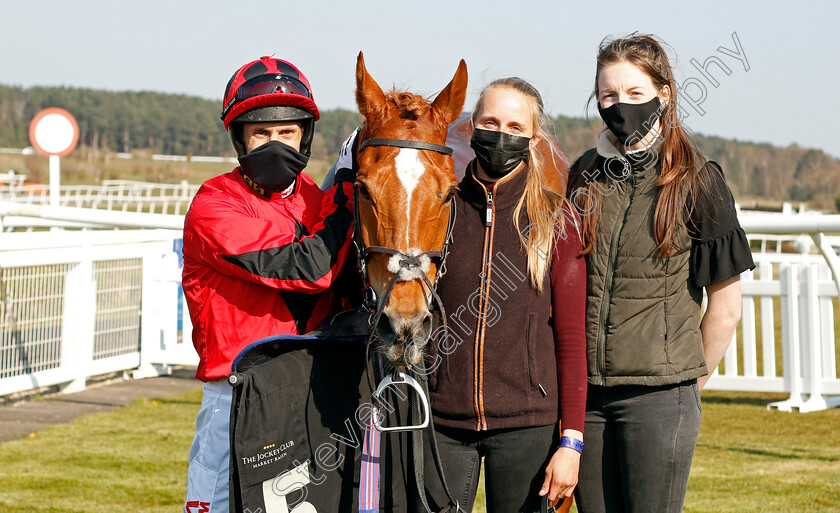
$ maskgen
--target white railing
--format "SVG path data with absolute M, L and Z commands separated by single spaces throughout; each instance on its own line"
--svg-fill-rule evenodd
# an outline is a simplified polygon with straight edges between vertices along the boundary
M 184 216 L 17 204 L 0 201 L 0 226 L 15 216 L 31 220 L 122 227 L 153 226 L 169 230 L 61 231 L 22 233 L 0 233 L 0 395 L 51 385 L 74 389 L 82 387 L 87 376 L 133 368 L 135 376 L 166 372 L 169 365 L 197 362 L 190 340 L 189 317 L 183 308 L 178 255 L 173 249 L 181 236 Z M 743 227 L 751 234 L 809 233 L 822 255 L 779 253 L 753 253 L 758 269 L 742 274 L 743 305 L 740 325 L 719 369 L 707 384 L 710 389 L 789 393 L 789 399 L 770 405 L 785 410 L 810 411 L 840 405 L 840 380 L 838 376 L 837 316 L 840 261 L 824 231 L 840 233 L 840 216 L 749 216 L 740 217 Z
M 811 255 L 753 253 L 757 268 L 742 274 L 742 315 L 738 332 L 733 338 L 722 363 L 707 384 L 708 389 L 789 393 L 789 399 L 768 405 L 787 411 L 797 410 L 805 412 L 840 406 L 840 397 L 828 397 L 840 395 L 840 380 L 837 373 L 838 356 L 836 318 L 838 290 L 829 267 L 821 255 Z
M 171 365 L 195 365 L 199 361 L 191 344 L 191 329 L 180 286 L 179 246 L 182 232 L 169 230 L 65 231 L 0 234 L 0 396 L 59 384 L 63 391 L 74 391 L 84 388 L 87 377 L 132 369 L 134 377 L 167 374 Z
M 18 228 L 25 228 L 28 232 L 37 227 L 56 227 L 65 228 L 69 227 L 86 228 L 154 228 L 178 230 L 183 230 L 185 215 L 162 214 L 139 212 L 127 212 L 86 208 L 58 206 L 23 204 L 4 201 L 0 201 L 0 232 L 5 231 L 10 232 Z
M 104 180 L 101 185 L 60 186 L 59 206 L 117 211 L 184 215 L 192 199 L 200 186 L 183 182 L 179 184 L 166 184 L 117 180 Z M 0 187 L 0 201 L 36 205 L 48 205 L 50 185 L 38 184 Z

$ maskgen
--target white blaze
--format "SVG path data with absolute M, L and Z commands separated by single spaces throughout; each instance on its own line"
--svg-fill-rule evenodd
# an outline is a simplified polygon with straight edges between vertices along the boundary
M 401 148 L 394 161 L 397 176 L 406 192 L 406 214 L 407 218 L 406 241 L 406 249 L 409 245 L 409 238 L 411 218 L 410 210 L 413 192 L 426 169 L 419 159 L 419 150 L 406 148 Z

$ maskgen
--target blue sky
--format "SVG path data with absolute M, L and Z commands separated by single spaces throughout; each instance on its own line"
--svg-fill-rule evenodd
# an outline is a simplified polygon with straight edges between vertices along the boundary
M 43 1 L 0 0 L 0 83 L 16 85 L 64 85 L 114 90 L 155 90 L 220 99 L 229 76 L 243 63 L 267 54 L 293 61 L 309 76 L 319 108 L 354 108 L 354 72 L 356 56 L 363 49 L 369 71 L 383 87 L 404 86 L 432 95 L 451 79 L 460 58 L 466 59 L 470 76 L 469 108 L 483 85 L 502 75 L 517 75 L 531 81 L 541 92 L 550 113 L 581 117 L 593 83 L 597 46 L 605 36 L 640 31 L 656 34 L 669 44 L 677 77 L 685 92 L 697 99 L 703 114 L 684 104 L 687 125 L 697 132 L 742 140 L 820 148 L 840 158 L 840 143 L 834 123 L 840 118 L 840 102 L 834 88 L 840 84 L 840 37 L 835 30 L 840 4 L 828 1 L 800 2 L 610 2 L 573 4 L 559 1 L 504 2 L 491 0 L 401 2 L 380 0 L 271 2 L 165 1 L 122 2 L 97 0 Z M 691 64 L 692 58 L 701 64 L 715 55 L 731 74 L 712 63 L 709 68 L 717 88 Z M 738 51 L 733 35 L 737 34 L 745 60 L 733 58 L 723 50 Z

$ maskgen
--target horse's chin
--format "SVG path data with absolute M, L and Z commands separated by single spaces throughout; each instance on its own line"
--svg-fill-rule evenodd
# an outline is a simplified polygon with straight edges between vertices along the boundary
M 423 349 L 425 345 L 420 346 L 414 343 L 408 344 L 399 343 L 389 347 L 386 356 L 386 360 L 392 367 L 402 369 L 417 366 L 422 362 L 423 356 Z
M 379 350 L 383 357 L 386 364 L 392 368 L 403 371 L 410 367 L 418 366 L 423 360 L 425 347 L 428 341 L 426 340 L 398 340 L 392 336 L 390 340 L 386 337 L 380 339 Z
M 395 331 L 388 315 L 383 315 L 376 328 L 376 334 L 379 341 L 379 351 L 388 366 L 395 369 L 402 370 L 422 364 L 426 345 L 431 335 L 431 315 L 426 314 L 421 321 L 397 323 L 399 329 Z

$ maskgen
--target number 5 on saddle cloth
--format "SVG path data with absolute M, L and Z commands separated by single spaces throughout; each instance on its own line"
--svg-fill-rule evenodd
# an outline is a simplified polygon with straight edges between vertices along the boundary
M 369 335 L 366 314 L 352 316 L 321 330 L 300 336 L 288 335 L 265 338 L 246 347 L 235 360 L 229 381 L 233 386 L 231 417 L 231 511 L 243 513 L 356 513 L 360 511 L 360 482 L 363 493 L 362 512 L 377 510 L 366 508 L 365 494 L 383 512 L 403 512 L 409 510 L 408 486 L 413 487 L 410 444 L 408 432 L 376 432 L 379 443 L 378 459 L 365 447 L 366 466 L 362 464 L 363 447 L 372 409 L 370 383 L 378 383 L 384 374 L 376 354 L 366 362 L 365 343 Z M 380 408 L 382 425 L 405 426 L 409 421 L 409 391 L 404 383 L 396 383 L 384 391 Z M 371 472 L 371 463 L 378 464 L 378 472 Z

